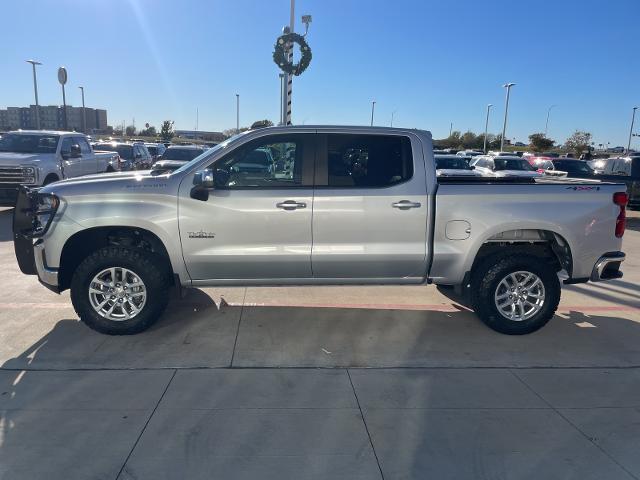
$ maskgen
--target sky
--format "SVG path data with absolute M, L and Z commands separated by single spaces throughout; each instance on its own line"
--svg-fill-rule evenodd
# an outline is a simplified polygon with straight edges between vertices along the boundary
M 371 102 L 376 101 L 374 124 L 389 125 L 393 114 L 394 126 L 427 129 L 438 139 L 448 136 L 451 121 L 454 130 L 483 132 L 487 104 L 493 104 L 488 131 L 499 134 L 503 122 L 506 82 L 516 82 L 511 92 L 507 138 L 527 142 L 528 134 L 544 131 L 548 108 L 552 105 L 548 136 L 560 142 L 576 130 L 590 131 L 595 142 L 626 146 L 633 106 L 640 106 L 640 0 L 296 0 L 296 31 L 302 31 L 301 14 L 313 15 L 307 39 L 314 57 L 308 69 L 293 81 L 293 124 L 370 124 Z M 109 124 L 134 123 L 139 128 L 147 122 L 158 127 L 163 120 L 172 119 L 178 129 L 195 129 L 197 113 L 199 130 L 219 131 L 236 127 L 236 92 L 240 95 L 240 126 L 266 118 L 278 123 L 280 98 L 279 71 L 272 59 L 274 42 L 289 19 L 289 0 L 3 0 L 0 57 L 0 108 L 34 104 L 31 66 L 24 61 L 33 58 L 44 63 L 37 69 L 40 105 L 62 104 L 57 75 L 59 65 L 68 68 L 67 103 L 81 106 L 79 85 L 85 86 L 86 106 L 107 109 Z M 632 143 L 639 149 L 640 136 Z

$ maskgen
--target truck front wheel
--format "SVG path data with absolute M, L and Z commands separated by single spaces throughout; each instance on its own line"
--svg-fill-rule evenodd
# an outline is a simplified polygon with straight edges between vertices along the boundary
M 527 334 L 542 328 L 553 316 L 559 303 L 561 289 L 559 279 L 553 267 L 541 258 L 532 256 L 507 254 L 482 263 L 472 274 L 471 291 L 471 300 L 475 312 L 487 326 L 501 333 L 515 335 Z
M 106 247 L 98 250 L 83 260 L 74 273 L 71 284 L 71 299 L 77 313 L 86 325 L 99 332 L 111 335 L 127 335 L 142 332 L 155 323 L 167 306 L 170 275 L 158 266 L 163 264 L 149 252 L 119 247 Z

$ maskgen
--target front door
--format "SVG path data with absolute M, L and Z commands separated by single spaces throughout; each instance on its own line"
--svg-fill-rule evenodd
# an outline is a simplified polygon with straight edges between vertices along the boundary
M 255 279 L 290 279 L 311 277 L 311 229 L 313 202 L 314 134 L 295 133 L 293 134 L 263 136 L 233 150 L 208 167 L 225 171 L 228 175 L 227 183 L 209 191 L 208 200 L 199 200 L 191 197 L 191 178 L 183 180 L 180 190 L 180 233 L 186 265 L 192 280 Z
M 72 157 L 71 150 L 72 145 L 77 144 L 75 137 L 66 136 L 62 140 L 60 152 L 62 158 L 63 174 L 65 178 L 69 178 L 81 176 L 85 174 L 83 161 L 81 156 L 83 155 Z
M 421 146 L 418 140 L 401 135 L 345 134 L 318 135 L 317 184 L 314 197 L 312 269 L 316 278 L 385 280 L 393 279 L 403 282 L 419 282 L 427 273 L 427 222 L 429 205 L 427 196 L 425 170 Z

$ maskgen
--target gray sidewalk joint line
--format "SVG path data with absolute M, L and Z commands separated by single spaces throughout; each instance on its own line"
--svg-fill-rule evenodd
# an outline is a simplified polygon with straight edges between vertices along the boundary
M 138 444 L 147 427 L 164 397 L 168 389 L 177 373 L 175 369 L 157 402 L 139 434 L 131 449 L 121 467 L 115 479 L 118 480 L 121 476 L 131 456 Z
M 384 476 L 379 459 L 374 446 L 371 434 L 367 425 L 363 411 L 361 407 L 359 399 L 354 385 L 348 368 L 346 372 L 353 391 L 354 396 L 365 428 L 377 465 L 380 473 L 381 479 L 384 480 Z
M 240 312 L 235 338 L 233 347 L 231 360 L 228 368 L 233 368 L 233 362 L 235 358 L 235 355 L 238 338 L 244 310 L 247 291 L 248 287 L 245 287 Z
M 522 378 L 516 372 L 509 368 L 510 373 L 526 387 L 530 391 L 551 408 L 554 412 L 588 441 L 604 454 L 608 458 L 625 472 L 633 479 L 638 480 L 638 477 L 636 476 L 606 451 L 590 437 L 564 415 L 541 395 Z

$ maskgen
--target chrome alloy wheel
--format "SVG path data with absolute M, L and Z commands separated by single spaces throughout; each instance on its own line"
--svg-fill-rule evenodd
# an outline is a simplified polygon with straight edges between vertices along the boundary
M 534 316 L 542 309 L 545 299 L 545 290 L 542 280 L 536 275 L 530 272 L 524 271 L 517 271 L 505 276 L 499 283 L 496 289 L 494 297 L 495 305 L 499 313 L 504 317 L 510 320 L 517 321 L 522 321 L 527 320 Z
M 135 317 L 144 308 L 147 298 L 147 290 L 140 277 L 134 272 L 122 267 L 111 267 L 100 272 L 93 278 L 89 286 L 89 297 L 91 305 L 100 316 L 113 321 L 124 321 Z

